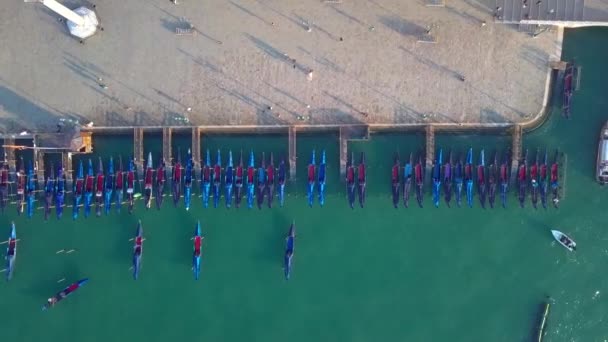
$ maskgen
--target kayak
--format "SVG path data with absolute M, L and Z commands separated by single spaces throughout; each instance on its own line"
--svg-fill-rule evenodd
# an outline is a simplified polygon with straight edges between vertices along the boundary
M 184 199 L 185 209 L 188 211 L 190 208 L 192 191 L 193 169 L 193 163 L 191 149 L 188 149 L 187 159 L 185 171 L 184 184 Z
M 407 209 L 409 206 L 409 201 L 410 197 L 412 180 L 413 162 L 413 153 L 410 153 L 410 155 L 409 162 L 405 164 L 404 169 L 404 182 L 403 195 L 404 205 Z
M 106 177 L 105 181 L 104 202 L 104 206 L 105 214 L 108 215 L 111 209 L 111 204 L 114 188 L 114 177 L 115 179 L 113 158 L 111 156 L 109 163 L 109 167 L 108 174 Z
M 272 209 L 272 205 L 274 198 L 275 174 L 274 157 L 272 151 L 271 153 L 270 158 L 270 164 L 266 167 L 267 183 L 268 207 Z
M 278 169 L 278 181 L 279 189 L 278 193 L 279 203 L 281 207 L 284 205 L 285 192 L 286 178 L 286 166 L 284 158 L 282 158 Z
M 318 186 L 319 198 L 318 196 L 320 206 L 323 207 L 323 206 L 325 202 L 325 197 L 326 175 L 326 153 L 323 149 L 322 153 L 320 165 L 319 165 L 317 178 L 318 182 Z
M 551 230 L 551 232 L 554 238 L 563 246 L 570 251 L 575 251 L 576 249 L 576 243 L 570 237 L 563 233 L 557 230 Z
M 201 185 L 202 199 L 204 208 L 207 208 L 209 202 L 211 182 L 211 165 L 210 152 L 207 148 L 206 153 L 206 158 L 205 163 L 201 171 Z
M 144 201 L 146 209 L 149 209 L 151 206 L 151 202 L 153 190 L 153 175 L 154 171 L 153 164 L 152 154 L 153 153 L 149 152 L 147 163 L 145 167 L 144 184 Z
M 182 171 L 181 158 L 181 154 L 178 149 L 178 156 L 176 164 L 173 166 L 172 181 L 172 188 L 173 202 L 176 208 L 178 204 L 181 196 L 181 187 L 182 177 L 181 173 Z
M 468 206 L 472 208 L 473 206 L 473 156 L 473 150 L 474 149 L 470 148 L 467 154 L 466 161 L 464 168 L 464 179 L 466 186 L 466 194 Z
M 51 211 L 52 201 L 53 203 L 55 181 L 54 178 L 54 167 L 51 162 L 50 175 L 46 180 L 44 192 L 45 199 L 44 200 L 44 217 L 46 221 L 50 215 Z
M 17 211 L 18 215 L 24 212 L 25 200 L 26 175 L 24 168 L 24 162 L 21 156 L 19 170 L 16 174 L 17 192 Z
M 501 189 L 500 187 L 501 200 L 503 208 L 506 208 L 507 204 L 507 197 L 509 181 L 509 173 L 510 153 L 506 152 L 503 157 L 503 161 L 500 167 L 500 183 Z
M 441 188 L 441 177 L 442 159 L 443 155 L 442 149 L 439 149 L 438 157 L 433 168 L 433 202 L 435 207 L 439 207 L 440 200 L 441 194 L 440 196 Z
M 243 178 L 244 174 L 243 167 L 243 153 L 241 149 L 238 166 L 236 167 L 235 180 L 234 178 L 235 190 L 235 205 L 237 209 L 238 207 L 239 209 L 242 198 Z
M 133 263 L 133 276 L 136 281 L 138 278 L 141 264 L 141 260 L 143 252 L 143 230 L 142 225 L 140 220 L 137 226 L 136 234 L 134 240 Z
M 214 208 L 217 208 L 219 204 L 221 192 L 220 190 L 221 184 L 221 153 L 219 149 L 217 149 L 216 163 L 213 169 L 213 188 L 214 204 Z
M 103 204 L 104 177 L 103 168 L 103 163 L 101 157 L 99 159 L 98 170 L 96 180 L 96 189 L 95 193 L 96 205 L 96 216 L 101 216 L 101 208 Z
M 358 171 L 357 175 L 358 179 L 358 187 L 359 203 L 361 208 L 365 207 L 364 206 L 366 195 L 366 174 L 365 153 L 361 152 L 360 162 L 358 166 Z
M 497 154 L 495 151 L 493 162 L 489 165 L 488 182 L 489 187 L 488 194 L 488 199 L 490 207 L 494 208 L 496 194 L 497 182 L 498 177 L 499 179 L 498 164 L 498 159 Z
M 8 204 L 9 174 L 8 165 L 6 161 L 4 161 L 1 168 L 0 175 L 0 207 L 2 211 L 3 212 L 5 211 L 4 210 Z
M 310 162 L 308 166 L 308 170 L 307 179 L 308 180 L 307 187 L 307 193 L 308 203 L 311 208 L 313 206 L 314 196 L 313 191 L 314 193 L 315 179 L 315 171 L 316 163 L 315 150 L 313 150 L 311 156 Z
M 42 308 L 43 311 L 48 309 L 52 307 L 60 301 L 64 299 L 69 295 L 84 285 L 88 282 L 88 278 L 84 278 L 70 285 L 60 292 L 53 297 L 49 298 L 45 304 Z
M 7 281 L 12 279 L 12 277 L 14 270 L 14 265 L 16 259 L 17 249 L 16 227 L 14 221 L 11 224 L 11 232 L 8 239 L 7 244 L 8 244 L 7 248 L 6 257 L 7 262 L 6 271 L 6 277 Z
M 247 204 L 249 209 L 253 208 L 254 196 L 255 189 L 254 180 L 255 167 L 254 160 L 254 155 L 253 151 L 250 151 L 249 165 L 247 169 Z
M 547 167 L 548 159 L 548 154 L 546 148 L 545 150 L 544 157 L 541 165 L 540 166 L 540 183 L 539 181 L 541 204 L 546 209 L 547 202 L 548 186 L 548 165 Z
M 528 151 L 526 150 L 525 154 L 522 160 L 520 161 L 518 169 L 518 178 L 519 192 L 518 197 L 520 205 L 523 209 L 525 201 L 527 189 L 527 165 Z
M 80 160 L 79 163 L 78 170 L 76 178 L 76 182 L 74 183 L 73 190 L 73 219 L 77 219 L 79 212 L 80 203 L 81 203 L 84 190 L 84 170 L 82 160 Z
M 532 204 L 535 209 L 537 208 L 539 189 L 539 180 L 538 182 L 539 174 L 539 155 L 541 151 L 537 150 L 536 157 L 534 164 L 530 168 L 530 176 L 531 194 L 531 198 Z
M 166 175 L 165 174 L 165 163 L 161 156 L 159 159 L 159 164 L 156 175 L 156 191 L 155 200 L 157 209 L 160 210 L 162 206 L 164 194 L 164 187 Z
M 257 189 L 257 204 L 259 209 L 261 209 L 263 204 L 266 190 L 266 184 L 267 180 L 266 173 L 265 154 L 263 151 L 262 156 L 261 166 L 258 168 Z
M 423 208 L 423 200 L 424 192 L 423 188 L 424 184 L 424 169 L 422 163 L 421 155 L 419 155 L 418 161 L 414 168 L 415 179 L 416 185 L 416 197 L 420 208 Z
M 448 160 L 444 166 L 443 170 L 444 174 L 443 173 L 445 200 L 446 204 L 449 208 L 452 194 L 452 188 L 453 182 L 452 177 L 453 157 L 452 152 L 450 150 Z
M 462 199 L 462 194 L 464 182 L 463 173 L 463 168 L 462 155 L 460 155 L 459 159 L 455 167 L 454 174 L 454 179 L 456 187 L 456 202 L 458 207 L 461 207 Z
M 399 159 L 399 154 L 395 153 L 393 166 L 391 170 L 391 181 L 392 197 L 393 207 L 398 209 L 399 198 L 400 186 Z
M 229 150 L 228 162 L 225 173 L 225 194 L 226 198 L 225 202 L 226 208 L 231 208 L 232 204 L 232 199 L 233 195 L 232 195 L 234 183 L 234 171 L 232 151 Z
M 478 186 L 479 198 L 481 207 L 485 209 L 486 195 L 487 189 L 486 185 L 485 164 L 485 152 L 483 148 L 480 153 L 480 163 L 477 168 L 477 176 Z
M 127 190 L 126 190 L 128 202 L 128 211 L 130 214 L 133 210 L 134 204 L 134 195 L 135 175 L 135 167 L 134 160 L 131 158 L 129 162 L 129 168 L 127 174 Z
M 194 236 L 193 241 L 194 239 L 193 262 L 193 271 L 195 279 L 198 280 L 200 275 L 201 255 L 201 249 L 203 237 L 202 237 L 201 233 L 200 220 L 195 227 Z
M 27 194 L 27 214 L 28 218 L 29 218 L 33 217 L 35 201 L 35 178 L 33 169 L 32 162 L 30 161 L 28 169 Z
M 116 176 L 115 188 L 116 196 L 116 205 L 118 213 L 120 213 L 120 212 L 122 205 L 124 193 L 124 175 L 122 163 L 122 159 L 123 158 L 119 157 L 119 165 Z
M 63 208 L 65 200 L 65 191 L 66 177 L 64 171 L 61 166 L 58 171 L 58 176 L 56 180 L 56 192 L 55 196 L 56 204 L 56 215 L 59 220 L 62 216 L 63 212 Z
M 558 161 L 559 152 L 556 150 L 554 158 L 554 161 L 551 166 L 551 173 L 550 177 L 551 181 L 550 180 L 552 192 L 552 201 L 554 205 L 555 209 L 556 208 L 558 207 L 559 199 L 559 181 L 558 170 L 559 166 Z
M 346 190 L 349 206 L 354 210 L 355 194 L 355 169 L 353 165 L 354 159 L 354 153 L 351 153 L 351 157 L 348 161 L 346 171 Z
M 293 221 L 290 227 L 288 234 L 286 238 L 286 248 L 284 260 L 284 274 L 286 279 L 289 280 L 292 266 L 292 261 L 295 249 L 295 238 L 296 228 L 295 221 Z

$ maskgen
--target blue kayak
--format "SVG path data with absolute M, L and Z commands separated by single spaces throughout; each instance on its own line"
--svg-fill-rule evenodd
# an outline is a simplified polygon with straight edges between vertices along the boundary
M 286 248 L 284 260 L 284 270 L 285 278 L 289 281 L 292 265 L 292 259 L 294 254 L 295 248 L 295 238 L 296 228 L 295 221 L 293 221 L 290 228 L 288 235 L 286 239 Z

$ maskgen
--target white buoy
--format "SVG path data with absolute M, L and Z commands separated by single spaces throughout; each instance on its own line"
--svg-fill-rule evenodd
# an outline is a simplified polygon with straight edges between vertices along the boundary
M 71 34 L 83 40 L 95 34 L 99 26 L 99 22 L 94 11 L 85 7 L 80 7 L 74 10 L 71 10 L 55 0 L 40 0 L 49 9 L 65 18 L 68 29 Z

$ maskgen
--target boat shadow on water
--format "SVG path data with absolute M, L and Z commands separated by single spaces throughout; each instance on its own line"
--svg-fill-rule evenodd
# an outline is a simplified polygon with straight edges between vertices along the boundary
M 77 261 L 71 258 L 69 258 L 63 262 L 61 267 L 57 268 L 50 268 L 49 272 L 43 274 L 39 274 L 37 281 L 32 282 L 32 286 L 26 287 L 21 291 L 28 296 L 34 297 L 39 301 L 44 301 L 68 285 L 72 279 L 79 279 L 83 277 L 83 275 Z
M 257 246 L 252 256 L 254 260 L 258 260 L 262 262 L 268 263 L 275 265 L 281 269 L 283 268 L 283 256 L 285 252 L 285 241 L 292 219 L 277 211 L 273 211 L 271 227 L 281 227 L 277 229 L 265 230 L 264 231 L 265 236 L 261 236 L 261 240 L 266 242 Z
M 128 214 L 126 210 L 120 214 L 123 218 L 122 223 L 112 236 L 115 239 L 113 244 L 114 248 L 106 254 L 105 260 L 111 260 L 113 263 L 125 266 L 125 272 L 129 272 L 127 268 L 131 266 L 131 260 L 133 255 L 132 240 L 134 233 L 134 231 L 138 223 L 137 216 L 130 214 Z M 128 230 L 123 228 L 128 227 Z
M 213 229 L 208 226 L 207 220 L 203 219 L 198 219 L 189 215 L 185 215 L 182 213 L 178 213 L 172 221 L 172 227 L 179 227 L 177 237 L 175 240 L 175 244 L 176 248 L 172 248 L 172 252 L 170 256 L 170 260 L 171 264 L 179 265 L 179 269 L 191 269 L 192 267 L 193 240 L 195 224 L 200 220 L 201 228 L 201 235 L 203 236 L 203 240 L 201 250 L 201 275 L 203 272 L 203 268 L 205 257 L 206 242 L 204 238 L 207 234 L 207 229 Z M 154 229 L 152 226 L 148 229 Z M 170 227 L 161 227 L 165 229 Z

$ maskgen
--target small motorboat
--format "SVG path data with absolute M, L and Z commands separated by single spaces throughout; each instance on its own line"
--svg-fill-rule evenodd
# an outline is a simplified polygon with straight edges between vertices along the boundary
M 290 227 L 288 234 L 286 238 L 286 248 L 284 260 L 284 273 L 286 280 L 289 280 L 292 266 L 292 261 L 295 249 L 295 240 L 296 228 L 295 221 L 293 221 Z
M 480 153 L 480 163 L 477 168 L 477 172 L 478 190 L 481 207 L 485 209 L 486 196 L 487 188 L 485 170 L 485 152 L 483 148 Z
M 468 151 L 464 168 L 464 179 L 466 186 L 466 194 L 468 206 L 472 208 L 473 204 L 473 195 L 474 197 L 473 188 L 474 183 L 473 178 L 473 150 L 471 147 Z
M 346 190 L 348 203 L 352 210 L 354 209 L 355 197 L 355 168 L 353 164 L 354 160 L 354 153 L 351 153 L 351 158 L 347 161 L 346 174 Z
M 16 174 L 17 194 L 17 212 L 19 216 L 24 212 L 25 208 L 25 194 L 26 190 L 27 176 L 25 172 L 23 157 L 20 158 L 19 168 Z
M 201 230 L 200 221 L 196 223 L 193 240 L 194 247 L 193 252 L 193 271 L 195 280 L 199 279 L 201 263 L 201 254 L 202 244 L 203 238 L 201 234 Z
M 84 169 L 83 165 L 82 160 L 80 160 L 76 177 L 76 181 L 73 186 L 73 219 L 77 219 L 79 212 L 79 210 L 83 195 L 84 191 Z
M 65 200 L 66 177 L 64 171 L 61 166 L 58 171 L 58 176 L 56 180 L 55 192 L 56 208 L 56 214 L 58 219 L 61 219 L 63 212 L 63 208 Z
M 576 243 L 570 237 L 563 233 L 557 230 L 551 230 L 551 232 L 554 238 L 563 246 L 570 251 L 575 251 L 576 249 Z
M 266 169 L 265 154 L 263 151 L 261 165 L 258 169 L 257 186 L 257 204 L 259 209 L 261 209 L 263 204 L 266 191 L 266 181 L 267 183 Z
M 8 164 L 5 159 L 0 168 L 0 208 L 3 213 L 6 206 L 7 208 L 9 197 L 8 193 L 9 187 L 9 173 Z
M 541 204 L 545 210 L 547 206 L 548 186 L 549 182 L 548 173 L 548 153 L 546 148 L 545 150 L 544 157 L 542 162 L 540 165 L 540 180 L 539 184 Z
M 229 155 L 228 162 L 227 166 L 225 170 L 225 192 L 226 200 L 225 202 L 226 208 L 231 208 L 232 204 L 232 195 L 234 184 L 234 171 L 232 151 L 229 149 Z
M 147 162 L 145 166 L 144 177 L 144 201 L 146 209 L 150 209 L 151 208 L 153 188 L 153 183 L 154 179 L 153 175 L 154 171 L 153 164 L 152 154 L 153 153 L 149 152 Z
M 111 203 L 113 195 L 115 179 L 115 175 L 114 168 L 113 158 L 111 157 L 109 162 L 108 173 L 106 176 L 105 181 L 104 204 L 104 210 L 106 215 L 110 214 L 111 208 Z
M 531 195 L 531 199 L 533 207 L 537 209 L 538 198 L 539 190 L 539 180 L 538 182 L 539 174 L 539 159 L 540 151 L 537 150 L 536 157 L 535 161 L 530 168 L 530 177 Z
M 407 209 L 409 206 L 409 202 L 411 191 L 412 178 L 413 170 L 413 153 L 410 153 L 409 161 L 405 164 L 404 169 L 404 178 L 403 195 L 403 199 L 404 205 Z
M 100 157 L 99 159 L 98 170 L 96 178 L 95 199 L 96 203 L 96 215 L 97 217 L 101 216 L 101 208 L 103 204 L 104 181 L 104 177 L 103 168 L 102 158 Z
M 358 189 L 359 203 L 361 208 L 365 207 L 364 206 L 366 195 L 366 174 L 365 153 L 361 151 L 360 162 L 358 168 L 357 176 L 358 180 Z
M 86 219 L 90 214 L 92 202 L 94 191 L 94 173 L 93 164 L 91 158 L 88 161 L 88 166 L 87 175 L 85 179 L 85 184 L 84 201 L 85 199 L 84 208 L 84 215 Z M 52 173 L 54 172 L 51 167 Z
M 423 188 L 424 184 L 424 169 L 422 163 L 422 158 L 420 154 L 419 155 L 418 161 L 416 164 L 414 169 L 416 186 L 416 197 L 420 208 L 424 207 L 423 206 L 423 198 L 424 192 Z
M 137 227 L 136 234 L 134 239 L 133 264 L 133 276 L 136 281 L 138 278 L 141 265 L 141 260 L 143 252 L 143 229 L 141 221 L 139 221 Z
M 445 201 L 447 206 L 450 207 L 451 198 L 452 194 L 452 189 L 453 181 L 452 177 L 453 157 L 452 153 L 450 150 L 448 160 L 445 165 L 444 163 L 443 172 L 444 195 Z
M 400 199 L 399 195 L 400 189 L 400 165 L 399 154 L 395 152 L 394 158 L 394 162 L 391 171 L 391 181 L 392 199 L 393 207 L 398 208 L 399 201 Z
M 249 164 L 247 168 L 247 179 L 246 177 L 247 185 L 247 205 L 249 209 L 253 208 L 255 192 L 255 183 L 254 179 L 255 171 L 255 163 L 254 154 L 252 150 L 250 153 Z
M 463 167 L 462 156 L 460 156 L 458 161 L 456 164 L 454 174 L 454 179 L 456 187 L 456 192 L 455 190 L 456 198 L 456 202 L 458 207 L 461 207 L 462 199 L 462 193 L 464 185 L 464 174 Z
M 436 208 L 440 207 L 439 206 L 441 194 L 440 195 L 441 189 L 441 174 L 443 154 L 442 149 L 440 149 L 432 171 L 433 187 L 432 191 L 433 195 L 433 202 Z
M 510 176 L 509 175 L 510 153 L 506 152 L 504 155 L 503 160 L 500 167 L 500 178 L 499 176 L 500 184 L 500 192 L 501 200 L 503 208 L 506 208 L 507 204 L 507 199 L 509 180 Z
M 520 205 L 523 209 L 525 201 L 527 189 L 527 168 L 528 150 L 526 150 L 523 159 L 520 161 L 518 169 L 518 182 L 519 190 L 518 197 Z
M 201 171 L 201 185 L 202 199 L 204 208 L 208 208 L 209 201 L 211 188 L 212 174 L 211 176 L 212 170 L 210 152 L 207 148 L 206 153 L 205 163 Z
M 238 166 L 237 164 L 234 182 L 235 188 L 235 205 L 238 209 L 242 200 L 243 192 L 244 167 L 243 164 L 243 153 L 241 149 Z M 279 195 L 281 200 L 280 193 Z
M 49 298 L 42 308 L 43 311 L 48 309 L 52 307 L 60 301 L 66 298 L 67 296 L 86 284 L 88 282 L 88 278 L 84 278 L 70 285 L 60 292 L 53 297 Z
M 599 183 L 603 185 L 608 183 L 608 120 L 601 129 L 599 138 L 596 165 L 596 179 Z
M 216 163 L 213 169 L 213 188 L 214 204 L 214 208 L 218 208 L 220 199 L 221 191 L 221 153 L 219 149 L 217 149 Z
M 11 280 L 13 275 L 16 258 L 17 250 L 16 225 L 13 221 L 11 224 L 11 231 L 7 242 L 6 263 L 6 277 L 7 281 Z
M 189 208 L 190 210 L 192 192 L 193 170 L 193 163 L 191 149 L 188 149 L 186 166 L 185 170 L 184 185 L 184 200 L 185 208 L 188 212 Z
M 267 188 L 268 202 L 268 208 L 272 208 L 272 204 L 274 199 L 275 175 L 275 171 L 274 158 L 273 154 L 271 151 L 270 158 L 270 164 L 267 166 L 266 171 L 267 181 L 267 185 L 266 190 Z
M 116 175 L 115 185 L 116 199 L 116 205 L 118 213 L 120 213 L 120 212 L 122 205 L 124 194 L 124 173 L 122 163 L 122 159 L 123 158 L 119 157 L 119 164 L 118 169 Z
M 326 175 L 326 154 L 325 150 L 322 150 L 321 160 L 320 163 L 317 174 L 318 188 L 319 195 L 318 196 L 320 206 L 323 207 L 325 202 L 325 197 Z
M 181 154 L 178 148 L 178 155 L 177 162 L 173 165 L 172 174 L 172 188 L 173 202 L 175 207 L 177 207 L 181 197 L 182 179 L 182 175 Z
M 28 218 L 32 218 L 34 213 L 35 199 L 35 186 L 36 182 L 32 164 L 31 160 L 28 167 L 27 186 L 27 214 Z
M 307 186 L 307 193 L 308 203 L 311 208 L 313 205 L 314 197 L 315 177 L 316 159 L 315 154 L 315 150 L 313 150 L 311 156 L 310 162 L 308 166 L 307 181 L 308 179 Z
M 162 206 L 164 195 L 165 181 L 166 177 L 165 170 L 165 162 L 161 155 L 159 159 L 159 165 L 156 172 L 156 191 L 155 200 L 157 209 L 160 210 Z
M 555 208 L 559 207 L 558 206 L 559 200 L 559 178 L 558 174 L 559 164 L 558 165 L 559 152 L 556 150 L 554 158 L 554 161 L 551 166 L 551 179 L 550 184 L 551 182 L 552 196 L 552 201 Z
M 279 203 L 282 208 L 284 204 L 285 195 L 286 175 L 286 166 L 284 157 L 283 156 L 279 165 L 278 172 L 278 193 Z
M 488 199 L 490 207 L 494 208 L 497 186 L 497 181 L 500 177 L 498 166 L 498 153 L 495 151 L 493 160 L 489 167 L 488 178 Z
M 132 213 L 134 206 L 134 201 L 135 195 L 134 191 L 135 181 L 135 171 L 136 169 L 135 164 L 133 158 L 131 158 L 129 162 L 129 168 L 127 174 L 127 189 L 126 189 L 128 204 L 128 213 Z

